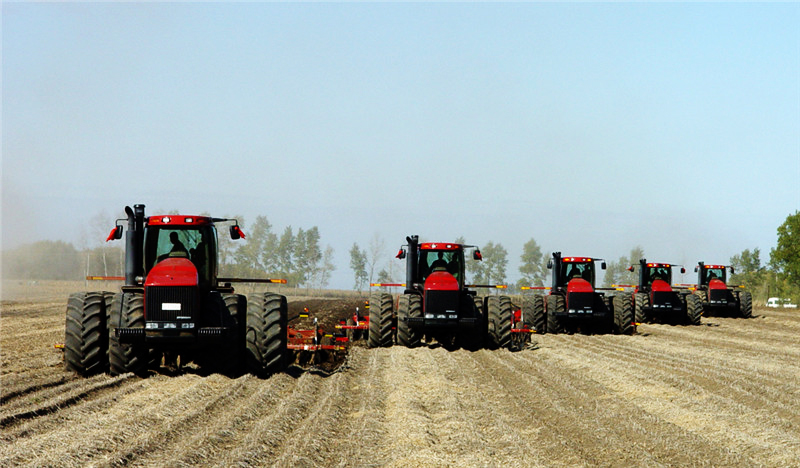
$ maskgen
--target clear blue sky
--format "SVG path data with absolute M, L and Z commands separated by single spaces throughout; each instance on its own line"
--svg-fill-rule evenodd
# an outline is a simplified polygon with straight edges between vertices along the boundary
M 102 211 L 109 214 L 109 229 L 126 204 L 219 215 L 267 216 L 276 229 L 319 226 L 323 241 L 336 249 L 335 287 L 352 287 L 348 250 L 354 241 L 365 248 L 374 234 L 384 238 L 388 262 L 406 235 L 417 233 L 427 240 L 447 241 L 463 235 L 469 243 L 500 242 L 509 250 L 509 281 L 515 280 L 523 243 L 534 237 L 544 250 L 617 259 L 637 244 L 655 261 L 720 263 L 746 248 L 760 248 L 765 261 L 776 242 L 776 229 L 800 204 L 800 3 L 660 3 L 384 4 L 2 3 L 2 249 L 46 238 L 78 243 L 88 221 Z

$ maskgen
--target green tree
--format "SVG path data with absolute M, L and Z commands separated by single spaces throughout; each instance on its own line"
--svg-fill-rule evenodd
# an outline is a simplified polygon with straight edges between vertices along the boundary
M 251 276 L 262 277 L 273 273 L 273 265 L 268 264 L 269 256 L 263 254 L 269 250 L 268 244 L 275 237 L 272 231 L 272 225 L 265 216 L 258 216 L 244 239 L 237 240 L 238 244 L 238 248 L 234 251 L 233 256 L 235 263 L 231 269 L 237 276 Z M 226 235 L 227 238 L 230 239 L 230 235 Z
M 632 248 L 628 256 L 621 256 L 617 262 L 607 262 L 607 268 L 605 272 L 603 285 L 606 287 L 610 287 L 615 284 L 636 284 L 638 280 L 637 272 L 627 271 L 631 265 L 638 265 L 640 259 L 645 258 L 644 250 L 639 246 Z
M 295 238 L 294 246 L 295 250 L 294 255 L 295 260 L 294 265 L 297 284 L 309 287 L 311 282 L 320 266 L 323 256 L 319 243 L 320 237 L 318 228 L 315 226 L 307 230 L 299 229 Z
M 366 254 L 360 249 L 356 243 L 354 243 L 350 250 L 350 268 L 353 270 L 355 278 L 355 284 L 354 288 L 360 292 L 363 290 L 364 284 L 368 279 Z
M 292 227 L 287 225 L 279 239 L 276 251 L 276 264 L 277 272 L 281 277 L 287 279 L 288 284 L 296 285 L 296 278 L 293 277 L 294 269 L 294 253 L 295 239 Z
M 484 260 L 485 264 L 481 281 L 490 284 L 494 283 L 499 284 L 504 284 L 506 277 L 506 270 L 508 262 L 507 256 L 508 254 L 507 250 L 499 243 L 490 242 L 485 245 L 483 252 Z
M 226 223 L 218 225 L 218 266 L 220 276 L 238 276 L 236 253 L 238 249 L 245 241 L 251 237 L 250 233 L 245 228 L 245 219 L 241 216 L 225 216 L 226 219 L 237 219 L 240 227 L 245 233 L 246 237 L 245 239 L 234 240 L 230 238 L 229 229 L 230 223 Z M 208 213 L 200 215 L 207 216 L 211 216 Z
M 776 247 L 771 250 L 770 257 L 770 264 L 775 271 L 786 276 L 789 281 L 795 284 L 800 284 L 800 212 L 797 211 L 793 214 L 788 216 L 783 224 L 777 229 L 778 237 Z
M 334 249 L 328 245 L 322 255 L 322 259 L 319 266 L 315 269 L 313 282 L 316 287 L 323 288 L 327 286 L 330 280 L 331 275 L 335 268 L 333 260 Z
M 523 247 L 523 252 L 521 256 L 521 263 L 519 270 L 522 276 L 518 284 L 522 286 L 540 286 L 544 285 L 545 278 L 547 270 L 546 267 L 546 261 L 540 247 L 532 237 Z

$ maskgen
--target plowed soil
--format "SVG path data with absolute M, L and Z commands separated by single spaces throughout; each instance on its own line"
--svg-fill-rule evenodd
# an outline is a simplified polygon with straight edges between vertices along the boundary
M 61 351 L 52 345 L 63 341 L 65 300 L 3 301 L 0 316 L 0 466 L 393 466 L 397 467 L 428 466 L 643 466 L 800 466 L 800 312 L 758 309 L 754 319 L 704 318 L 701 326 L 642 325 L 636 336 L 534 335 L 536 345 L 522 351 L 450 351 L 432 344 L 417 349 L 352 347 L 336 371 L 295 367 L 269 378 L 204 376 L 189 369 L 179 373 L 160 372 L 144 379 L 129 375 L 80 378 L 64 370 Z M 308 301 L 317 314 L 343 316 L 353 300 Z M 292 302 L 291 311 L 303 310 L 303 300 Z

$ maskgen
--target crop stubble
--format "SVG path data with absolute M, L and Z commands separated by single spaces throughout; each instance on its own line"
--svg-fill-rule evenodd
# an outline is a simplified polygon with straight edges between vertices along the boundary
M 353 347 L 338 372 L 295 368 L 270 378 L 205 376 L 189 371 L 173 376 L 162 373 L 144 380 L 130 375 L 79 378 L 63 370 L 62 355 L 52 344 L 63 341 L 64 301 L 3 302 L 0 314 L 0 466 L 18 466 L 415 466 L 800 466 L 800 314 L 790 311 L 758 309 L 756 319 L 704 318 L 702 326 L 643 325 L 636 336 L 536 335 L 537 348 L 520 351 L 448 351 L 432 344 L 418 349 Z M 318 310 L 338 310 L 316 303 Z

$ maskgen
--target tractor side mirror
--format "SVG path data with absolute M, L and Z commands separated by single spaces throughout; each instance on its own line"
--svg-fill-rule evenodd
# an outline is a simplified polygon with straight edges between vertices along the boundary
M 230 235 L 231 239 L 235 240 L 246 237 L 245 236 L 244 234 L 241 230 L 238 225 L 232 225 L 230 228 Z
M 730 272 L 731 274 L 735 274 L 734 267 L 732 266 L 728 267 L 730 268 Z
M 605 261 L 604 260 L 601 264 L 601 268 L 602 270 L 606 270 L 607 266 Z
M 123 229 L 122 225 L 116 225 L 111 231 L 108 236 L 106 240 L 106 242 L 113 240 L 117 240 L 122 238 L 122 235 Z
M 552 259 L 549 259 L 546 266 L 548 270 L 549 269 L 552 269 L 553 265 L 553 263 Z
M 629 266 L 627 269 L 627 271 L 632 272 L 634 271 L 634 267 L 633 266 Z
M 476 249 L 473 253 L 473 259 L 476 260 L 481 261 L 482 259 L 482 255 L 479 249 Z
M 694 268 L 694 272 L 698 272 L 698 266 L 695 266 Z
M 686 271 L 684 267 L 680 267 L 682 268 L 680 270 L 681 274 L 685 274 Z
M 406 256 L 406 252 L 405 250 L 401 248 L 398 252 L 396 256 L 397 259 L 404 259 Z

